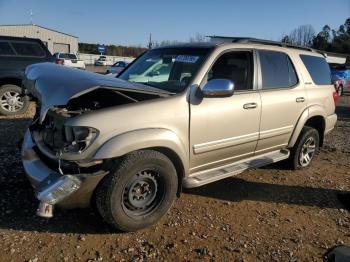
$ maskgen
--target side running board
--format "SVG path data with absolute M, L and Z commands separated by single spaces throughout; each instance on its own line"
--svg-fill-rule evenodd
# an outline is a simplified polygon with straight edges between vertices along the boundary
M 230 164 L 212 169 L 198 172 L 192 174 L 188 177 L 183 180 L 183 186 L 186 188 L 191 188 L 200 186 L 223 179 L 229 177 L 237 175 L 247 170 L 256 168 L 260 167 L 280 161 L 288 158 L 290 153 L 288 149 L 283 149 L 256 156 L 246 159 Z

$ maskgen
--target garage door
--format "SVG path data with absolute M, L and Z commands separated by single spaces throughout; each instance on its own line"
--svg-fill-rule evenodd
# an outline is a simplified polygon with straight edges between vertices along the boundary
M 69 44 L 58 43 L 54 43 L 53 47 L 54 51 L 54 53 L 59 52 L 66 53 L 70 53 L 70 48 Z

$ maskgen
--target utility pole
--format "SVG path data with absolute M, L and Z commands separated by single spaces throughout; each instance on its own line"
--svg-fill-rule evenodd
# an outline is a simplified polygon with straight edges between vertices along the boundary
M 31 9 L 30 12 L 30 24 L 33 25 L 33 13 Z
M 152 49 L 153 44 L 152 41 L 152 34 L 150 33 L 148 47 L 148 49 Z

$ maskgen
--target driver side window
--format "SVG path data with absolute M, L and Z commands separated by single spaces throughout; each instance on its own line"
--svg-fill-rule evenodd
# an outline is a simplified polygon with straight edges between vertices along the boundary
M 231 80 L 234 84 L 235 90 L 239 91 L 252 90 L 253 88 L 253 57 L 252 52 L 248 51 L 237 51 L 235 52 L 229 52 L 222 55 L 214 64 L 211 69 L 208 73 L 207 77 L 208 81 L 214 79 L 226 79 Z

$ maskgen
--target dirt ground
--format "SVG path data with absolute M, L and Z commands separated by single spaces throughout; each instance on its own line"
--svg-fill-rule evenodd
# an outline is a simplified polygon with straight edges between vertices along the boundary
M 337 199 L 337 194 L 341 192 L 350 192 L 350 96 L 340 98 L 337 109 L 339 120 L 334 131 L 326 138 L 326 142 L 317 159 L 309 170 L 292 172 L 279 164 L 252 171 L 205 186 L 184 192 L 167 215 L 156 225 L 136 233 L 119 233 L 106 226 L 91 210 L 55 210 L 55 217 L 48 221 L 36 217 L 35 213 L 38 203 L 34 196 L 32 188 L 24 177 L 18 144 L 28 123 L 32 112 L 19 118 L 0 118 L 0 261 L 188 261 L 320 261 L 328 248 L 338 244 L 350 244 L 350 212 L 346 210 Z

